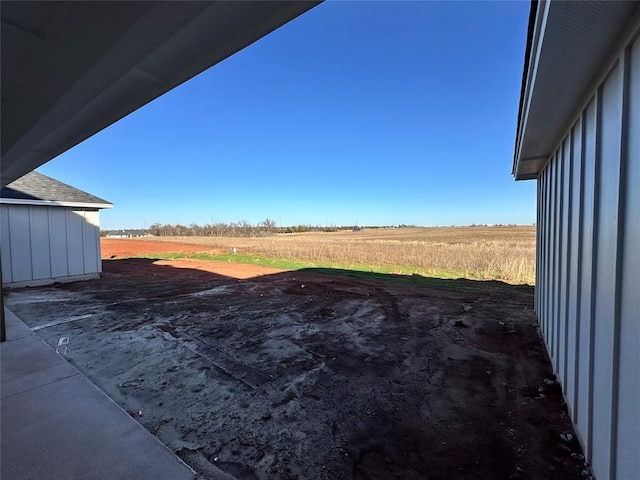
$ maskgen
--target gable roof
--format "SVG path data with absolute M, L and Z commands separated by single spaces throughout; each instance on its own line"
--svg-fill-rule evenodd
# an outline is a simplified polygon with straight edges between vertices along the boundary
M 105 200 L 35 171 L 32 171 L 4 187 L 0 191 L 0 203 L 9 204 L 42 205 L 55 206 L 102 208 L 110 208 L 114 205 Z

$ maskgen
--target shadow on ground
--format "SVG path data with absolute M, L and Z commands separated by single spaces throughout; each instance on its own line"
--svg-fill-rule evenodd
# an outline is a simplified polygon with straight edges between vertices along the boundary
M 240 279 L 188 267 L 188 263 L 163 264 L 149 259 L 105 260 L 102 280 L 11 291 L 6 300 L 10 308 L 32 327 L 50 325 L 36 331 L 52 346 L 62 335 L 70 338 L 68 359 L 205 478 L 216 478 L 220 471 L 237 479 L 391 479 L 438 479 L 579 478 L 582 468 L 578 443 L 562 441 L 561 434 L 572 430 L 532 313 L 533 287 L 465 280 L 448 280 L 325 269 L 309 269 Z

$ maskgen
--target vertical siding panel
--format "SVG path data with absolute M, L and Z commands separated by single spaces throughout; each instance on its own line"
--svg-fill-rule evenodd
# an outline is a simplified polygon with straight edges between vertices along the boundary
M 51 273 L 53 278 L 66 276 L 69 275 L 68 261 L 67 240 L 66 209 L 55 207 L 48 207 L 49 223 L 50 250 L 51 264 Z
M 547 179 L 547 169 L 545 168 L 542 172 L 542 210 L 540 213 L 540 221 L 542 225 L 542 230 L 540 233 L 540 274 L 538 275 L 540 279 L 540 326 L 542 329 L 542 325 L 546 320 L 546 314 L 545 310 L 546 306 L 545 297 L 547 289 L 547 281 L 546 277 L 547 273 L 546 265 L 547 257 L 547 192 L 549 189 Z
M 544 316 L 542 309 L 544 304 L 542 300 L 544 293 L 543 268 L 542 265 L 544 257 L 544 169 L 538 176 L 538 224 L 536 228 L 537 232 L 536 255 L 536 313 L 541 327 Z
M 556 338 L 558 315 L 558 296 L 559 280 L 558 275 L 559 271 L 558 267 L 559 255 L 559 208 L 560 156 L 561 154 L 559 150 L 553 157 L 552 182 L 553 187 L 552 202 L 550 208 L 552 215 L 552 230 L 551 234 L 552 242 L 552 257 L 551 274 L 552 278 L 551 287 L 551 295 L 549 337 L 547 342 L 550 351 L 554 371 L 557 372 L 558 362 L 558 357 L 556 347 Z
M 543 195 L 544 209 L 542 214 L 544 229 L 543 251 L 544 253 L 541 263 L 540 281 L 541 285 L 540 293 L 541 297 L 541 329 L 544 336 L 546 337 L 546 323 L 548 319 L 547 305 L 548 285 L 548 265 L 549 245 L 548 222 L 548 190 L 548 172 L 549 168 L 548 165 L 543 170 Z
M 542 325 L 544 320 L 544 315 L 543 308 L 544 304 L 543 300 L 544 292 L 544 284 L 543 275 L 544 269 L 543 265 L 545 253 L 544 234 L 544 199 L 545 195 L 544 182 L 544 174 L 545 170 L 543 169 L 540 173 L 538 178 L 539 192 L 539 201 L 538 206 L 539 210 L 538 214 L 539 220 L 539 242 L 536 246 L 537 263 L 536 268 L 537 297 L 535 298 L 537 306 L 537 315 L 540 329 L 542 329 Z
M 546 344 L 549 336 L 549 327 L 551 320 L 551 304 L 552 258 L 553 254 L 552 217 L 552 203 L 551 203 L 553 187 L 552 182 L 552 166 L 553 156 L 546 167 L 547 199 L 546 203 L 547 231 L 547 256 L 545 264 L 545 323 L 544 338 Z M 551 351 L 547 349 L 550 357 Z
M 100 211 L 96 210 L 92 215 L 93 220 L 95 227 L 95 240 L 97 256 L 96 260 L 97 260 L 97 271 L 98 273 L 102 272 L 101 246 L 100 239 Z
M 4 283 L 9 283 L 13 281 L 11 262 L 12 255 L 11 248 L 10 235 L 9 212 L 10 207 L 6 205 L 0 205 L 0 244 L 2 248 L 2 279 Z
M 583 152 L 582 165 L 582 190 L 580 211 L 582 230 L 581 234 L 580 261 L 581 270 L 580 275 L 581 295 L 579 308 L 581 316 L 578 335 L 580 348 L 578 359 L 578 402 L 576 406 L 577 414 L 577 425 L 580 431 L 588 458 L 591 451 L 591 427 L 590 412 L 591 408 L 592 328 L 593 264 L 592 265 L 594 226 L 596 148 L 596 127 L 597 105 L 595 99 L 590 102 L 585 111 L 583 124 L 582 147 Z
M 542 202 L 540 216 L 540 222 L 542 226 L 540 234 L 540 272 L 538 276 L 540 279 L 540 287 L 539 291 L 540 301 L 540 310 L 539 314 L 540 320 L 540 326 L 542 329 L 542 325 L 546 319 L 545 306 L 546 308 L 545 298 L 547 287 L 546 277 L 547 271 L 546 267 L 547 251 L 547 169 L 545 168 L 542 172 Z
M 83 243 L 82 237 L 83 231 L 83 218 L 73 211 L 65 208 L 66 217 L 67 235 L 67 245 L 68 263 L 69 275 L 80 275 L 84 273 L 84 266 Z
M 552 330 L 553 340 L 552 346 L 554 353 L 554 371 L 559 372 L 560 359 L 559 346 L 559 325 L 561 321 L 560 314 L 560 304 L 562 296 L 561 282 L 562 258 L 561 252 L 562 246 L 562 201 L 563 179 L 563 152 L 561 145 L 556 156 L 556 171 L 555 194 L 554 206 L 555 216 L 555 247 L 554 270 L 554 279 L 555 283 L 554 290 L 554 301 L 553 332 Z
M 560 282 L 559 295 L 559 303 L 557 330 L 558 367 L 557 372 L 559 378 L 566 393 L 566 388 L 567 338 L 567 302 L 569 285 L 567 272 L 568 268 L 567 264 L 568 254 L 569 208 L 568 208 L 570 189 L 570 147 L 571 139 L 570 136 L 564 139 L 562 147 L 561 176 L 560 209 L 560 250 L 559 273 Z
M 43 279 L 47 279 L 51 277 L 51 263 L 49 233 L 48 216 L 47 207 L 37 206 L 29 206 L 30 222 L 30 230 L 32 262 L 32 279 L 36 280 Z
M 553 205 L 552 201 L 553 197 L 553 165 L 554 157 L 552 157 L 547 167 L 547 236 L 548 240 L 547 245 L 547 250 L 548 254 L 546 262 L 546 304 L 545 341 L 550 358 L 552 353 L 548 342 L 550 334 L 552 319 L 552 297 L 553 245 L 554 238 L 553 231 Z
M 539 272 L 539 263 L 541 255 L 541 239 L 540 235 L 541 229 L 540 221 L 541 201 L 541 175 L 539 174 L 536 181 L 536 247 L 534 289 L 534 312 L 539 315 L 539 282 L 538 278 Z
M 595 265 L 596 277 L 594 348 L 593 431 L 593 451 L 592 464 L 597 477 L 602 480 L 609 477 L 611 431 L 613 358 L 616 287 L 616 265 L 617 247 L 620 150 L 622 107 L 622 82 L 621 67 L 618 63 L 602 87 L 602 113 L 600 127 L 598 192 L 597 225 L 596 241 L 597 245 L 597 253 Z
M 14 205 L 10 208 L 9 215 L 10 228 L 9 226 L 11 252 L 12 254 L 10 259 L 14 282 L 30 280 L 32 275 L 31 248 L 30 243 L 29 206 Z
M 640 242 L 640 145 L 640 96 L 640 40 L 636 40 L 630 53 L 630 58 L 628 82 L 627 128 L 624 184 L 624 204 L 622 221 L 623 225 L 621 247 L 620 305 L 619 316 L 620 325 L 619 360 L 617 365 L 619 370 L 618 395 L 618 427 L 615 433 L 617 448 L 615 462 L 618 479 L 635 478 L 640 470 L 640 409 L 638 404 L 640 397 Z
M 83 228 L 84 228 L 83 237 L 84 264 L 85 274 L 100 272 L 100 262 L 99 239 L 100 231 L 99 233 L 98 212 L 96 211 L 83 211 L 84 215 Z
M 556 159 L 556 193 L 554 209 L 556 213 L 556 229 L 555 233 L 556 239 L 554 273 L 555 278 L 554 301 L 553 345 L 554 353 L 554 369 L 560 379 L 560 341 L 560 324 L 562 323 L 561 312 L 561 304 L 563 295 L 562 274 L 563 257 L 562 252 L 563 245 L 562 241 L 563 235 L 563 207 L 564 163 L 564 152 L 561 144 Z
M 541 264 L 541 275 L 540 275 L 542 287 L 541 297 L 542 301 L 541 309 L 544 321 L 544 327 L 543 331 L 546 336 L 546 324 L 548 321 L 548 293 L 549 289 L 548 282 L 548 269 L 549 247 L 549 193 L 549 185 L 548 176 L 549 169 L 547 166 L 544 170 L 543 199 L 544 205 L 543 217 L 544 231 L 544 254 L 543 261 Z
M 568 263 L 569 270 L 568 274 L 570 287 L 567 308 L 567 349 L 569 354 L 567 358 L 567 375 L 566 394 L 573 422 L 577 424 L 577 390 L 579 363 L 579 331 L 580 319 L 579 306 L 581 291 L 580 280 L 581 234 L 582 228 L 580 215 L 582 200 L 582 116 L 573 127 L 572 136 L 571 164 L 570 173 L 572 185 L 570 205 L 570 241 Z

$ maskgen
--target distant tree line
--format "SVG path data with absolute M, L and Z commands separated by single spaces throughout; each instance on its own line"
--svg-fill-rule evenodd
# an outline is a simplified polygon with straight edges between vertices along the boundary
M 187 226 L 180 224 L 166 224 L 154 223 L 146 231 L 155 236 L 199 236 L 222 237 L 257 237 L 273 235 L 279 232 L 275 222 L 268 218 L 254 226 L 246 221 L 226 223 L 219 222 L 202 225 L 198 225 L 194 223 Z
M 165 224 L 155 223 L 143 231 L 154 236 L 200 236 L 223 237 L 261 237 L 279 234 L 287 234 L 311 232 L 334 232 L 347 230 L 358 231 L 366 229 L 411 228 L 420 228 L 412 224 L 404 224 L 389 226 L 362 226 L 354 225 L 332 226 L 325 226 L 302 224 L 291 226 L 277 226 L 275 221 L 268 218 L 254 226 L 246 221 L 226 223 L 221 222 L 199 225 L 193 223 L 189 225 L 175 224 Z M 512 227 L 517 225 L 511 224 L 497 224 L 493 225 L 479 224 L 471 224 L 466 227 Z M 101 236 L 106 236 L 108 230 L 101 230 Z M 452 225 L 451 229 L 460 227 Z
M 189 225 L 175 224 L 167 224 L 153 223 L 145 232 L 155 236 L 199 236 L 222 237 L 261 237 L 273 235 L 280 233 L 285 234 L 312 232 L 335 232 L 343 230 L 353 230 L 383 228 L 397 228 L 394 227 L 369 226 L 365 227 L 353 225 L 341 226 L 324 226 L 304 224 L 278 227 L 275 221 L 268 218 L 254 226 L 246 221 L 226 223 L 219 222 L 200 225 L 193 223 Z M 404 225 L 399 225 L 404 228 L 414 226 Z

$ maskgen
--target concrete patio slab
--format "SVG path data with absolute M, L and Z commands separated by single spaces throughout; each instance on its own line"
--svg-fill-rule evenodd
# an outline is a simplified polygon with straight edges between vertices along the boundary
M 1 370 L 0 453 L 0 477 L 14 480 L 56 478 L 94 480 L 119 478 L 184 480 L 196 478 L 193 471 L 84 376 L 57 354 L 10 311 L 6 310 L 8 341 L 0 345 Z

